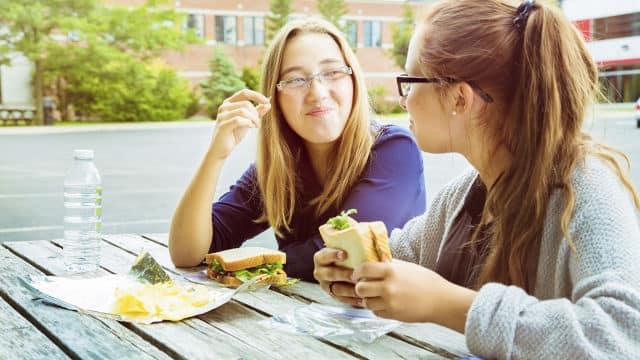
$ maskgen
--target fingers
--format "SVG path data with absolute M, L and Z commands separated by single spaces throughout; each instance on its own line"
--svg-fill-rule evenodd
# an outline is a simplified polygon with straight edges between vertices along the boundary
M 391 262 L 365 262 L 359 266 L 354 269 L 353 276 L 352 280 L 357 282 L 358 280 L 363 279 L 371 280 L 378 279 L 383 279 L 389 276 L 391 271 Z
M 235 93 L 225 100 L 225 102 L 249 101 L 253 101 L 260 104 L 264 104 L 269 103 L 269 99 L 262 94 L 258 92 L 248 89 L 243 89 Z
M 249 108 L 243 106 L 230 110 L 226 110 L 218 115 L 218 121 L 223 122 L 237 117 L 241 117 L 249 120 L 255 127 L 259 127 L 259 118 L 258 111 L 252 106 Z
M 333 248 L 324 248 L 314 253 L 314 263 L 317 267 L 318 265 L 325 266 L 333 264 L 336 262 L 346 260 L 347 256 L 346 252 L 342 250 Z
M 334 298 L 340 302 L 354 306 L 362 306 L 362 299 L 358 298 L 355 294 L 354 285 L 349 283 L 341 282 L 320 282 L 320 285 L 323 290 L 328 293 Z
M 376 315 L 381 316 L 378 312 L 384 312 L 386 309 L 386 303 L 383 298 L 379 297 L 372 297 L 370 298 L 366 298 L 362 299 L 362 306 L 376 313 Z
M 363 298 L 374 298 L 387 295 L 387 292 L 383 281 L 374 281 L 366 280 L 368 281 L 361 280 L 355 284 L 354 289 L 356 296 Z

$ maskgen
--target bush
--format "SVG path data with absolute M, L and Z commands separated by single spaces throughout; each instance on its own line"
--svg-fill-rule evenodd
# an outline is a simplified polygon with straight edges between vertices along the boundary
M 211 117 L 215 119 L 218 108 L 225 99 L 239 90 L 244 88 L 245 84 L 235 69 L 233 63 L 220 47 L 216 47 L 214 51 L 214 55 L 209 64 L 211 72 L 211 76 L 205 81 L 200 84 L 203 95 L 208 101 L 208 112 Z
M 369 101 L 372 108 L 376 114 L 382 114 L 401 113 L 405 111 L 400 105 L 398 99 L 392 96 L 386 96 L 386 88 L 381 85 L 373 86 L 368 88 Z
M 260 72 L 258 68 L 254 67 L 244 67 L 242 70 L 241 80 L 245 83 L 248 88 L 255 91 L 259 91 L 260 81 Z
M 93 75 L 76 78 L 72 76 L 66 76 L 67 88 L 67 95 L 69 103 L 73 104 L 78 113 L 97 118 L 104 121 L 159 121 L 178 120 L 184 118 L 190 99 L 190 93 L 186 79 L 179 78 L 175 70 L 159 65 L 147 65 L 130 58 L 122 58 L 103 67 L 95 69 Z

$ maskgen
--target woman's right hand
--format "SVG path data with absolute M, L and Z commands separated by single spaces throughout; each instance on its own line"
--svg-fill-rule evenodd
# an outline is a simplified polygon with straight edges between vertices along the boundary
M 343 250 L 332 248 L 323 248 L 314 254 L 314 277 L 319 283 L 322 289 L 339 301 L 354 306 L 362 306 L 362 299 L 357 296 L 355 292 L 355 284 L 351 277 L 353 273 L 352 269 L 347 268 L 335 265 L 336 262 L 345 260 L 348 254 Z
M 248 89 L 244 89 L 237 92 L 225 100 L 218 109 L 215 128 L 213 133 L 210 151 L 217 159 L 226 159 L 245 136 L 249 128 L 257 128 L 260 126 L 261 118 L 270 110 L 271 106 L 269 99 L 257 92 Z M 251 101 L 258 103 L 255 107 Z

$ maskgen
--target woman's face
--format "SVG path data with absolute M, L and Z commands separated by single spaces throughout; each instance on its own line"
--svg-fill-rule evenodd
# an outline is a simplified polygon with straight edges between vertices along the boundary
M 314 33 L 303 33 L 289 40 L 285 47 L 278 82 L 298 79 L 298 81 L 319 73 L 327 74 L 324 78 L 316 76 L 308 85 L 296 88 L 286 87 L 277 92 L 277 99 L 284 118 L 290 127 L 308 144 L 330 144 L 338 139 L 344 128 L 352 107 L 354 89 L 352 75 L 339 72 L 347 65 L 339 47 L 332 37 L 326 34 Z
M 424 151 L 432 153 L 441 153 L 455 151 L 452 147 L 453 140 L 460 130 L 456 128 L 456 122 L 452 121 L 454 108 L 452 103 L 449 110 L 441 99 L 440 85 L 436 83 L 413 83 L 407 97 L 401 100 L 403 105 L 407 109 L 410 119 L 410 128 L 413 133 L 419 147 Z M 423 43 L 424 27 L 420 26 L 416 30 L 410 42 L 405 69 L 410 76 L 431 77 L 431 74 L 425 74 L 419 60 L 421 47 Z

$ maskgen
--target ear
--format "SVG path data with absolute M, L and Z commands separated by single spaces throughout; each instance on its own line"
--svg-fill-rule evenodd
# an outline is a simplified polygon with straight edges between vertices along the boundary
M 475 98 L 473 89 L 468 83 L 464 82 L 460 82 L 456 84 L 454 93 L 455 99 L 454 105 L 455 107 L 454 111 L 459 114 L 466 114 L 470 112 L 473 107 Z

